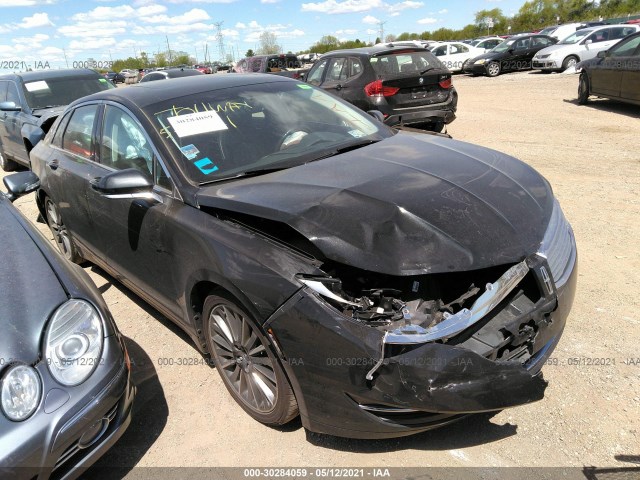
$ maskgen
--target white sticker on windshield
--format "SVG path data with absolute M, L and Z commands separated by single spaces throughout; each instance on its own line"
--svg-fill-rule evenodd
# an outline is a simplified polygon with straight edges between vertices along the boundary
M 364 133 L 359 130 L 352 130 L 348 132 L 350 135 L 356 138 L 359 138 L 365 136 L 365 133 Z
M 25 83 L 25 88 L 30 92 L 34 92 L 44 90 L 48 90 L 49 88 L 48 83 L 47 85 L 46 81 L 42 80 L 43 81 L 38 81 Z
M 173 128 L 176 134 L 181 138 L 202 133 L 214 132 L 229 129 L 216 112 L 212 111 L 168 117 L 167 119 Z

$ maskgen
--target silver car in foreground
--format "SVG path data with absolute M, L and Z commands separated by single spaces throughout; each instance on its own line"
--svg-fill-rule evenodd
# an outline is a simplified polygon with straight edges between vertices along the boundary
M 574 66 L 578 62 L 595 58 L 598 52 L 605 51 L 627 36 L 640 31 L 640 25 L 626 25 L 618 25 L 598 26 L 578 30 L 558 43 L 543 49 L 536 53 L 532 61 L 532 68 L 544 71 L 562 71 Z

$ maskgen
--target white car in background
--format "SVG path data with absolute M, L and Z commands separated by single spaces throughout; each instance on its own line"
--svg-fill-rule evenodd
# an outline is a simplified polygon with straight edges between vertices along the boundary
M 485 37 L 483 38 L 479 38 L 472 41 L 470 45 L 477 49 L 481 49 L 483 51 L 479 53 L 484 53 L 489 51 L 504 41 L 504 39 L 500 37 Z
M 576 32 L 583 24 L 581 23 L 568 23 L 570 24 L 556 25 L 548 27 L 537 33 L 548 35 L 561 40 Z
M 545 48 L 536 53 L 532 60 L 532 68 L 544 71 L 563 71 L 574 66 L 578 62 L 595 58 L 600 51 L 605 51 L 627 36 L 640 30 L 640 25 L 619 24 L 615 25 L 600 26 L 581 29 L 570 35 L 557 44 Z
M 431 51 L 438 59 L 442 63 L 452 72 L 461 71 L 464 64 L 468 59 L 478 56 L 484 53 L 484 49 L 480 49 L 460 42 L 445 42 L 431 49 Z

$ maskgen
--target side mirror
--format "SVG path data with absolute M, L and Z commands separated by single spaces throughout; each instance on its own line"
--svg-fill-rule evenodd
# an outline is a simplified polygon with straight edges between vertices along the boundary
M 589 49 L 589 45 L 592 44 L 592 40 L 588 39 L 586 41 L 585 39 L 584 45 L 585 45 L 587 49 Z
M 377 120 L 382 123 L 384 123 L 384 117 L 383 113 L 378 110 L 370 110 L 366 112 L 368 113 L 368 114 Z
M 40 181 L 37 175 L 31 171 L 25 171 L 6 176 L 3 180 L 4 184 L 8 191 L 8 197 L 11 202 L 22 196 L 32 192 L 38 189 L 40 185 Z
M 21 111 L 21 107 L 15 104 L 15 102 L 11 101 L 3 101 L 5 102 L 0 102 L 0 110 L 3 111 Z
M 95 179 L 91 181 L 92 188 L 107 198 L 135 198 L 146 199 L 155 198 L 153 190 L 153 182 L 149 176 L 134 168 L 130 168 L 124 170 L 116 171 Z
M 596 56 L 598 57 L 596 58 L 604 58 L 606 57 L 606 53 L 608 52 L 605 51 L 599 51 Z
M 509 48 L 508 51 L 508 53 L 513 54 L 514 52 L 514 48 Z

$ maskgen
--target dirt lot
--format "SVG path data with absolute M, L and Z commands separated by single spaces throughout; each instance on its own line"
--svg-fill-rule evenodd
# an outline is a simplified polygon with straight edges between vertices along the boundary
M 454 83 L 460 94 L 458 117 L 448 131 L 456 138 L 504 151 L 534 166 L 549 180 L 576 234 L 579 252 L 579 275 L 577 296 L 563 337 L 554 355 L 559 365 L 545 366 L 545 376 L 550 382 L 544 401 L 490 415 L 480 415 L 441 429 L 401 439 L 378 441 L 347 440 L 307 433 L 297 421 L 279 430 L 255 422 L 232 401 L 215 370 L 206 366 L 161 366 L 162 359 L 201 358 L 184 334 L 100 270 L 87 265 L 86 269 L 100 288 L 128 343 L 136 368 L 134 377 L 139 389 L 132 425 L 117 445 L 100 461 L 100 465 L 137 466 L 403 466 L 587 466 L 610 467 L 636 466 L 640 459 L 640 286 L 640 156 L 638 149 L 640 108 L 595 99 L 588 107 L 576 105 L 577 75 L 518 73 L 494 78 L 455 77 Z M 36 221 L 35 203 L 32 195 L 15 202 L 30 220 Z

